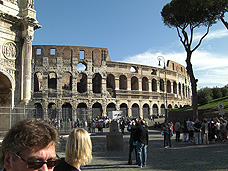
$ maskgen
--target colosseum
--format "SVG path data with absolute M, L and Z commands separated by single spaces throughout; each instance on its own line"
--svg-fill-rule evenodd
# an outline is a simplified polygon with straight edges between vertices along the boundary
M 46 118 L 60 118 L 73 120 L 80 119 L 90 119 L 99 116 L 107 116 L 110 111 L 122 111 L 125 116 L 140 117 L 145 119 L 149 118 L 153 115 L 164 115 L 170 108 L 179 108 L 187 105 L 191 105 L 190 86 L 189 77 L 184 66 L 169 60 L 164 68 L 128 63 L 114 62 L 111 61 L 107 48 L 72 46 L 40 45 L 33 45 L 32 58 L 32 71 L 33 75 L 32 84 L 32 100 L 36 107 L 36 117 Z

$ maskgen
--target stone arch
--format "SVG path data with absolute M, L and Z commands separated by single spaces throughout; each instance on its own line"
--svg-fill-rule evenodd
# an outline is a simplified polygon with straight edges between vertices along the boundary
M 180 82 L 178 87 L 179 93 L 180 96 L 181 94 L 181 84 Z
M 36 103 L 34 104 L 35 106 L 35 116 L 33 117 L 38 118 L 42 118 L 43 120 L 44 117 L 42 105 L 40 103 Z
M 148 91 L 149 89 L 149 84 L 148 86 L 149 82 L 148 84 L 148 78 L 147 77 L 143 77 L 142 80 L 142 91 Z
M 152 91 L 157 91 L 157 80 L 156 79 L 152 79 Z
M 115 78 L 113 74 L 108 74 L 107 77 L 106 82 L 106 86 L 107 90 L 109 93 L 111 97 L 115 97 Z
M 124 75 L 120 75 L 119 80 L 119 89 L 126 90 L 127 90 L 127 77 Z
M 161 110 L 161 114 L 164 115 L 165 115 L 165 105 L 163 104 L 162 103 L 160 108 Z
M 87 71 L 87 65 L 84 63 L 83 62 L 79 62 L 77 65 L 77 71 Z
M 58 118 L 57 112 L 57 108 L 55 103 L 49 103 L 48 106 L 48 117 L 49 119 L 53 119 Z
M 88 120 L 89 115 L 88 111 L 89 111 L 87 106 L 86 103 L 79 103 L 77 107 L 77 118 L 80 120 Z
M 123 116 L 128 116 L 128 107 L 126 103 L 122 103 L 120 106 L 120 111 L 123 111 Z
M 50 72 L 48 76 L 48 88 L 53 89 L 57 89 L 57 76 L 55 72 Z
M 68 72 L 64 73 L 63 72 L 62 79 L 62 89 L 67 90 L 72 90 L 72 74 Z
M 98 102 L 97 102 L 93 104 L 92 109 L 92 115 L 93 119 L 97 118 L 99 115 L 99 117 L 102 116 L 103 110 L 102 109 L 102 105 Z
M 147 103 L 143 105 L 143 118 L 145 119 L 149 119 L 150 117 L 150 109 L 148 104 Z
M 42 81 L 43 81 L 41 72 L 38 72 L 34 74 L 34 92 L 38 92 L 42 91 Z
M 113 111 L 116 111 L 116 105 L 113 103 L 109 103 L 106 108 L 107 115 L 107 117 L 109 113 Z
M 153 107 L 153 115 L 159 116 L 158 115 L 158 108 L 157 104 L 154 104 Z
M 93 93 L 101 93 L 102 87 L 102 78 L 100 74 L 99 73 L 95 73 L 93 76 L 92 82 L 93 86 Z
M 176 94 L 177 94 L 177 84 L 174 80 L 173 85 L 173 93 Z
M 184 98 L 185 96 L 185 87 L 183 82 L 182 87 L 182 94 Z
M 135 117 L 139 117 L 140 116 L 139 113 L 139 105 L 136 103 L 135 102 L 132 106 L 132 116 Z
M 0 72 L 0 105 L 3 106 L 11 106 L 12 104 L 12 85 L 10 79 L 4 74 Z
M 130 72 L 134 73 L 138 73 L 138 71 L 137 67 L 133 66 L 130 68 Z
M 164 93 L 164 80 L 162 79 L 160 79 L 160 91 L 163 91 Z
M 167 82 L 167 93 L 171 93 L 171 83 L 168 79 Z
M 62 106 L 62 117 L 64 121 L 68 120 L 72 121 L 72 105 L 69 103 L 64 103 Z
M 172 105 L 170 103 L 168 106 L 168 109 L 172 109 Z
M 87 92 L 87 75 L 84 73 L 80 73 L 77 78 L 77 90 L 80 94 L 81 93 Z
M 138 90 L 139 89 L 138 82 L 138 78 L 135 76 L 134 75 L 131 79 L 131 90 Z

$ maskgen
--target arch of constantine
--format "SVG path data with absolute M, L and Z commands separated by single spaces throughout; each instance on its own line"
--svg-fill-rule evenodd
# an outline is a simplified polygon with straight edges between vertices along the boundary
M 189 78 L 186 72 L 185 67 L 173 61 L 168 61 L 165 69 L 149 66 L 128 63 L 112 62 L 109 56 L 107 48 L 71 46 L 41 45 L 33 45 L 33 60 L 32 64 L 33 68 L 32 98 L 37 110 L 36 114 L 40 117 L 45 118 L 59 118 L 75 120 L 78 118 L 83 120 L 87 117 L 94 118 L 98 116 L 107 116 L 110 111 L 121 110 L 125 116 L 129 116 L 147 118 L 153 115 L 158 115 L 165 114 L 166 109 L 182 107 L 186 105 L 191 105 L 190 86 Z

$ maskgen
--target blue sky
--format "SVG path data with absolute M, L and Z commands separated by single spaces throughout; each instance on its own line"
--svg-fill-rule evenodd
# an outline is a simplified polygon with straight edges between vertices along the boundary
M 33 42 L 34 45 L 65 45 L 80 46 L 101 47 L 108 48 L 110 57 L 112 61 L 134 63 L 152 66 L 158 66 L 157 56 L 163 56 L 166 60 L 173 60 L 185 66 L 186 53 L 177 35 L 176 29 L 167 27 L 163 23 L 160 13 L 164 5 L 171 0 L 64 0 L 35 0 L 35 9 L 37 12 L 37 19 L 42 28 L 35 31 L 35 36 Z M 199 80 L 198 85 L 198 89 L 205 87 L 221 87 L 228 84 L 228 31 L 220 21 L 211 27 L 209 34 L 202 43 L 198 50 L 193 53 L 192 60 L 195 76 Z M 206 28 L 202 27 L 196 30 L 195 35 L 196 39 L 205 32 Z M 225 19 L 228 20 L 228 14 Z

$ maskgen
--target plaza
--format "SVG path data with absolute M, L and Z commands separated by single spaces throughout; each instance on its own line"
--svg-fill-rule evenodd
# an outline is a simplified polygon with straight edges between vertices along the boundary
M 99 133 L 91 134 L 91 136 L 93 147 L 93 157 L 92 162 L 88 165 L 81 168 L 83 170 L 88 170 L 99 171 L 103 170 L 107 171 L 120 170 L 126 171 L 137 170 L 160 171 L 220 171 L 224 171 L 228 170 L 228 164 L 226 159 L 228 152 L 227 143 L 217 142 L 215 144 L 203 145 L 195 145 L 190 143 L 184 142 L 175 142 L 175 133 L 172 139 L 173 148 L 164 149 L 163 144 L 163 137 L 161 134 L 161 130 L 157 129 L 150 129 L 149 134 L 148 157 L 147 166 L 141 169 L 137 168 L 136 169 L 136 165 L 127 165 L 128 157 L 128 143 L 130 135 L 126 130 L 123 136 L 124 148 L 122 151 L 106 151 L 106 135 L 109 131 L 109 129 L 105 128 L 103 133 Z M 64 157 L 65 140 L 61 140 L 62 147 L 57 150 L 57 153 L 62 157 Z

